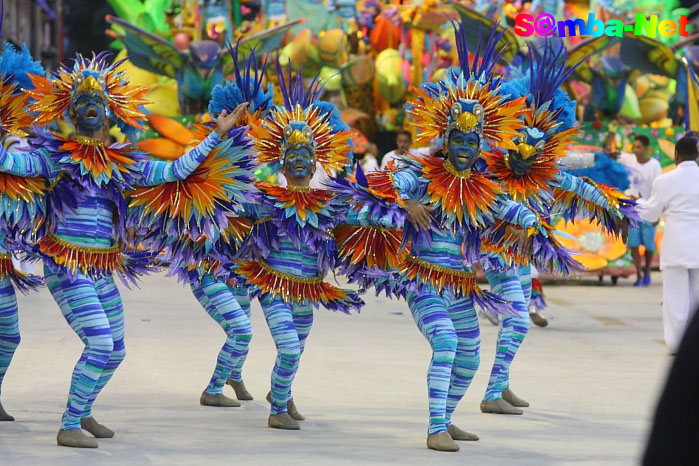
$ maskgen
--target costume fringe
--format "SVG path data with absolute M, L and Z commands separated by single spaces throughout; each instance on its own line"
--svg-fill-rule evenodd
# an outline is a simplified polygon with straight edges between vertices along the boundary
M 348 313 L 353 309 L 359 312 L 364 303 L 357 294 L 333 286 L 324 282 L 321 276 L 310 278 L 298 277 L 278 271 L 272 268 L 263 261 L 246 261 L 240 260 L 234 273 L 244 279 L 239 284 L 256 287 L 251 290 L 251 296 L 258 297 L 262 294 L 269 294 L 273 297 L 278 296 L 287 303 L 297 303 L 309 301 L 316 307 L 321 304 L 328 309 Z
M 593 185 L 604 196 L 612 210 L 608 210 L 589 201 L 583 199 L 574 193 L 558 189 L 554 189 L 554 213 L 561 213 L 574 222 L 577 218 L 586 217 L 600 225 L 607 233 L 617 236 L 621 233 L 617 221 L 622 218 L 628 219 L 630 228 L 636 227 L 640 219 L 636 209 L 636 203 L 613 187 L 597 183 L 588 178 L 582 178 L 587 182 Z
M 547 306 L 542 286 L 540 282 L 537 278 L 532 278 L 532 287 L 530 305 L 534 307 L 539 310 L 545 309 Z
M 25 294 L 30 290 L 34 291 L 45 284 L 42 277 L 31 274 L 26 274 L 19 270 L 15 269 L 12 263 L 12 255 L 8 253 L 6 254 L 0 254 L 0 279 L 9 278 L 15 288 Z
M 157 270 L 154 261 L 157 254 L 149 251 L 121 251 L 118 246 L 106 248 L 95 248 L 76 245 L 68 242 L 52 234 L 47 234 L 38 244 L 40 254 L 52 260 L 54 267 L 49 264 L 52 269 L 63 268 L 67 271 L 72 281 L 78 271 L 95 279 L 104 277 L 116 271 L 121 280 L 128 288 L 130 284 L 136 285 L 138 276 Z

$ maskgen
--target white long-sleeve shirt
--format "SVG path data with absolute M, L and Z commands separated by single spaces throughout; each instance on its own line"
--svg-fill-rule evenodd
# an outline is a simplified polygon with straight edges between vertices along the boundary
M 652 222 L 657 221 L 662 214 L 665 219 L 664 234 L 661 247 L 660 262 L 660 268 L 671 267 L 699 268 L 699 165 L 693 161 L 686 161 L 679 164 L 675 169 L 656 178 L 653 184 L 650 199 L 639 199 L 640 215 L 643 219 Z
M 638 162 L 637 158 L 634 154 L 622 153 L 619 157 L 619 162 L 630 170 L 629 176 L 630 188 L 625 191 L 626 194 L 631 196 L 640 197 L 646 200 L 650 198 L 652 186 L 655 179 L 662 174 L 662 168 L 657 159 L 651 158 L 646 162 L 642 164 Z

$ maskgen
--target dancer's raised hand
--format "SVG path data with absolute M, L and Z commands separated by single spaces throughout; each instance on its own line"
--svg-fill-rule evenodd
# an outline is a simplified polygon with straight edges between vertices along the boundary
M 216 128 L 215 130 L 218 135 L 223 138 L 236 124 L 246 109 L 248 104 L 247 102 L 243 102 L 236 107 L 230 114 L 225 109 L 220 113 L 216 120 Z

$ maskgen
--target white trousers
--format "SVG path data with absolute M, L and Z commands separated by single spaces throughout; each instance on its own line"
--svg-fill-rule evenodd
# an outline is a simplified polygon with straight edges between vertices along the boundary
M 665 267 L 663 271 L 663 314 L 664 336 L 667 347 L 674 353 L 677 351 L 688 323 L 692 318 L 699 305 L 699 269 L 689 269 L 681 267 Z

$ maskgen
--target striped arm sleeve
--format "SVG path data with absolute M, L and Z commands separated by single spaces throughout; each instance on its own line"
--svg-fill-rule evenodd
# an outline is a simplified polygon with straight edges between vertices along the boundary
M 139 184 L 143 186 L 152 186 L 182 180 L 188 177 L 206 158 L 212 149 L 222 141 L 216 132 L 211 132 L 200 144 L 185 154 L 174 161 L 147 161 L 141 163 L 142 178 Z
M 559 171 L 553 186 L 562 190 L 575 193 L 581 198 L 597 205 L 608 211 L 612 210 L 604 195 L 592 185 L 580 178 L 561 171 Z

